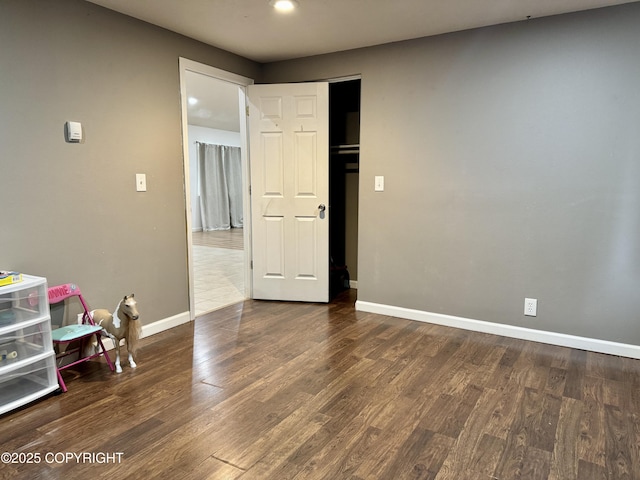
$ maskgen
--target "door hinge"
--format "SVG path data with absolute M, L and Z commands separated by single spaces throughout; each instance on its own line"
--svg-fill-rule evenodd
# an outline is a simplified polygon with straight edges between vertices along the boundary
M 250 263 L 250 269 L 253 270 L 253 260 L 251 260 Z
M 250 184 L 249 186 L 249 195 L 253 194 L 252 193 L 252 189 Z
M 247 104 L 246 109 L 246 116 L 248 117 L 250 115 L 249 111 L 249 107 Z

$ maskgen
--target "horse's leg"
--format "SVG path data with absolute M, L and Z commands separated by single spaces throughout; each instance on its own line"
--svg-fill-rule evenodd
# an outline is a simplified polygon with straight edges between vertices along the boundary
M 138 334 L 137 325 L 136 323 L 132 324 L 131 321 L 128 321 L 125 335 L 126 339 L 126 343 L 128 354 L 128 358 L 129 364 L 132 369 L 136 369 L 137 365 L 134 359 L 134 354 L 137 350 Z
M 136 368 L 137 366 L 133 358 L 133 356 L 131 352 L 128 352 L 128 357 L 129 363 L 131 368 Z
M 120 362 L 120 342 L 114 335 L 110 334 L 108 336 L 112 339 L 116 352 L 116 358 L 115 363 L 116 373 L 122 373 L 122 370 Z
M 128 340 L 127 339 L 126 343 L 128 354 L 128 358 L 129 364 L 131 368 L 136 368 L 137 366 L 136 362 L 134 360 L 133 355 L 131 350 L 131 346 Z

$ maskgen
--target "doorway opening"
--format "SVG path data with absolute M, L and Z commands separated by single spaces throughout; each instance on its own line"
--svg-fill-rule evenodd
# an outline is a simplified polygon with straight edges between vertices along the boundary
M 329 168 L 330 202 L 330 238 L 329 242 L 330 258 L 330 298 L 347 289 L 357 289 L 358 267 L 358 208 L 360 128 L 360 105 L 361 79 L 352 79 L 333 80 L 329 85 L 329 129 L 330 153 Z
M 251 293 L 249 270 L 250 246 L 248 241 L 250 226 L 248 199 L 248 183 L 246 145 L 245 88 L 252 80 L 181 58 L 181 83 L 183 107 L 183 135 L 185 162 L 185 190 L 187 198 L 187 223 L 190 309 L 192 319 L 203 314 L 246 299 Z

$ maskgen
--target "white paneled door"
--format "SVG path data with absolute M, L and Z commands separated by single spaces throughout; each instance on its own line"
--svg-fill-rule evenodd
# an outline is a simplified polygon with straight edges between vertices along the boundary
M 249 105 L 249 120 L 253 262 L 253 297 L 257 299 L 329 302 L 329 216 L 328 205 L 329 195 L 328 168 L 328 83 L 301 83 L 294 84 L 250 85 L 248 89 Z

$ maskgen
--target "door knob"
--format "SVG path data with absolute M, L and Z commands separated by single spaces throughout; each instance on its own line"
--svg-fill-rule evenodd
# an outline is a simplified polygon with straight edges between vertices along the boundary
M 320 204 L 318 207 L 318 208 L 320 212 L 324 212 L 326 210 L 326 206 L 324 204 Z

